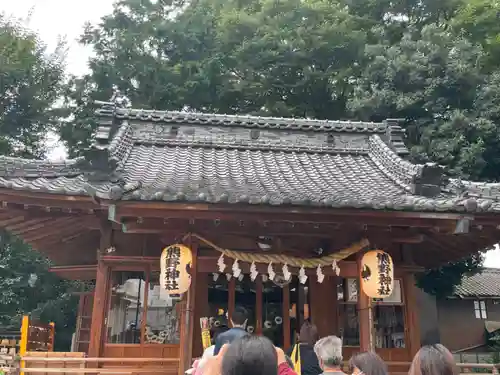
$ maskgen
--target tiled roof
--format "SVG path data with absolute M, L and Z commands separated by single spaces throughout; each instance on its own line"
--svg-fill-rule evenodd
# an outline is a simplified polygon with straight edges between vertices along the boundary
M 87 160 L 82 159 L 59 163 L 52 163 L 11 158 L 0 158 L 0 187 L 13 189 L 72 195 L 93 195 L 106 199 L 241 203 L 272 205 L 288 205 L 430 211 L 500 211 L 500 184 L 482 184 L 445 179 L 441 168 L 435 165 L 414 165 L 401 158 L 408 152 L 403 142 L 402 130 L 395 122 L 390 120 L 380 123 L 272 118 L 135 110 L 106 106 L 97 111 L 102 120 L 96 135 L 96 145 Z
M 500 297 L 500 269 L 486 268 L 481 271 L 483 272 L 470 276 L 465 276 L 460 285 L 456 287 L 454 295 L 460 297 Z

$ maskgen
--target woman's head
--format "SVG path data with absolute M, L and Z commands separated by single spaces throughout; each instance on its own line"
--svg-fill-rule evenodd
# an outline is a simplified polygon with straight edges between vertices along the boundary
M 440 344 L 435 344 L 431 345 L 423 346 L 417 353 L 413 359 L 409 374 L 410 375 L 454 375 L 458 374 L 456 364 L 452 354 L 447 348 Z
M 318 339 L 318 334 L 317 327 L 313 324 L 308 321 L 305 321 L 301 327 L 299 335 L 299 342 L 313 346 L 315 346 L 314 345 Z
M 277 375 L 277 354 L 274 346 L 270 340 L 265 337 L 249 335 L 241 338 L 232 342 L 227 349 L 222 360 L 222 375 Z
M 387 366 L 383 360 L 374 352 L 363 352 L 355 355 L 349 360 L 349 372 L 354 375 L 364 374 L 367 375 L 388 375 L 388 370 Z

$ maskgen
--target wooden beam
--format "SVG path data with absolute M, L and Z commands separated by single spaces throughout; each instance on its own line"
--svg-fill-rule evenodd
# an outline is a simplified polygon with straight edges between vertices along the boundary
M 46 225 L 40 226 L 36 225 L 37 229 L 33 230 L 32 229 L 24 231 L 22 235 L 20 235 L 23 239 L 23 240 L 32 242 L 46 237 L 54 233 L 57 234 L 61 229 L 69 227 L 81 221 L 82 220 L 76 217 L 70 218 L 63 218 L 57 219 L 51 222 L 50 226 Z
M 32 225 L 32 226 L 16 230 L 14 233 L 18 236 L 23 237 L 28 233 L 36 231 L 42 229 L 46 227 L 48 227 L 50 222 L 50 227 L 59 223 L 62 223 L 67 222 L 68 218 L 61 218 L 55 219 L 53 218 L 49 221 L 45 222 L 41 222 L 37 224 Z
M 149 294 L 151 278 L 151 271 L 148 267 L 145 271 L 145 280 L 143 296 L 143 301 L 139 304 L 139 308 L 142 304 L 143 308 L 140 314 L 141 314 L 140 321 L 140 341 L 141 351 L 143 350 L 144 346 L 146 327 L 148 318 L 149 302 Z M 141 295 L 141 293 L 139 290 L 138 294 Z
M 55 207 L 35 205 L 3 201 L 0 201 L 0 214 L 6 214 L 11 216 L 20 215 L 26 215 L 31 219 L 38 218 L 51 217 L 55 218 L 57 217 L 80 216 L 102 216 L 102 211 L 99 207 L 86 209 L 82 209 L 67 207 Z
M 363 353 L 363 351 L 374 351 L 373 323 L 372 308 L 372 300 L 366 295 L 361 287 L 359 287 L 357 307 L 358 307 L 359 330 L 360 340 L 360 349 Z M 361 276 L 362 264 L 362 259 L 363 253 L 357 253 L 357 262 L 358 280 Z M 358 285 L 361 285 L 360 279 Z
M 425 241 L 425 235 L 421 234 L 405 237 L 395 237 L 390 239 L 392 243 L 411 244 L 416 244 L 421 243 Z
M 405 330 L 405 338 L 408 342 L 408 346 L 410 351 L 410 356 L 413 358 L 420 348 L 421 346 L 420 329 L 418 309 L 416 298 L 416 287 L 414 275 L 410 273 L 406 273 L 403 278 L 403 283 L 402 285 L 404 293 L 405 303 L 405 309 L 404 309 L 406 317 L 405 322 L 406 325 Z
M 277 206 L 269 206 L 237 204 L 215 204 L 193 203 L 150 202 L 140 202 L 122 201 L 115 204 L 116 212 L 121 214 L 117 216 L 138 216 L 136 211 L 143 210 L 151 211 L 151 215 L 143 215 L 153 217 L 165 217 L 165 212 L 182 211 L 186 211 L 193 212 L 197 211 L 216 212 L 233 212 L 237 211 L 242 212 L 261 213 L 294 214 L 300 214 L 331 215 L 333 211 L 338 215 L 344 216 L 367 217 L 380 217 L 389 216 L 401 218 L 410 218 L 438 220 L 456 220 L 465 217 L 474 217 L 463 213 L 418 212 L 398 211 L 387 211 L 352 209 L 342 209 L 327 207 L 317 207 L 313 206 L 309 207 L 297 206 L 290 207 L 285 205 Z M 121 215 L 126 212 L 132 213 L 128 215 Z M 159 214 L 163 214 L 163 216 L 155 216 Z
M 89 350 L 88 355 L 91 357 L 99 357 L 102 353 L 102 344 L 104 333 L 106 329 L 105 324 L 105 317 L 107 313 L 107 304 L 111 272 L 110 267 L 102 262 L 99 255 L 96 279 L 96 284 L 94 296 L 94 301 L 92 315 Z M 106 249 L 112 246 L 112 229 L 110 223 L 106 221 L 102 221 L 101 238 L 99 249 L 99 254 L 105 252 Z
M 232 329 L 231 321 L 232 317 L 235 307 L 235 291 L 236 281 L 234 277 L 233 277 L 229 280 L 228 285 L 228 327 Z M 225 273 L 221 276 L 225 277 Z
M 74 241 L 76 239 L 83 236 L 91 236 L 93 231 L 88 229 L 88 227 L 84 224 L 70 228 L 66 228 L 62 229 L 60 233 L 57 235 L 54 234 L 49 237 L 46 237 L 36 241 L 33 241 L 43 247 L 50 246 L 54 246 L 58 244 L 62 244 Z
M 291 208 L 281 206 L 277 207 L 262 207 L 216 204 L 210 205 L 162 203 L 152 203 L 120 202 L 110 206 L 111 220 L 120 222 L 124 219 L 137 217 L 176 218 L 199 219 L 242 220 L 261 221 L 263 217 L 270 221 L 276 220 L 281 221 L 288 220 L 296 222 L 312 222 L 316 221 L 361 223 L 381 226 L 398 224 L 402 226 L 423 227 L 439 227 L 454 228 L 457 219 L 464 216 L 456 214 L 383 211 L 347 210 L 328 208 L 319 209 Z
M 76 218 L 71 219 L 73 220 L 67 220 L 58 226 L 51 226 L 49 231 L 49 228 L 45 228 L 45 232 L 40 232 L 36 235 L 31 235 L 24 238 L 28 241 L 34 242 L 42 240 L 52 236 L 57 236 L 59 240 L 63 236 L 64 236 L 86 229 L 86 223 L 81 221 Z
M 92 280 L 96 278 L 97 271 L 98 265 L 76 265 L 74 266 L 55 266 L 50 268 L 49 271 L 58 275 L 63 278 L 67 279 L 76 280 Z
M 256 313 L 255 322 L 255 333 L 258 335 L 262 335 L 263 329 L 263 281 L 261 276 L 257 274 L 257 278 L 255 279 L 256 291 L 256 304 L 255 315 Z
M 9 225 L 5 227 L 6 230 L 14 234 L 21 232 L 24 230 L 34 226 L 42 225 L 42 227 L 46 223 L 51 221 L 54 220 L 51 216 L 46 218 L 38 218 L 30 220 L 24 221 L 20 223 Z
M 16 216 L 5 219 L 0 220 L 0 227 L 6 227 L 10 225 L 17 224 L 18 224 L 24 221 L 25 220 L 25 216 L 24 215 L 22 216 Z
M 137 233 L 166 235 L 184 233 L 209 233 L 213 235 L 219 234 L 227 236 L 235 236 L 251 238 L 255 241 L 259 236 L 280 237 L 315 237 L 320 239 L 345 237 L 346 234 L 365 233 L 368 238 L 375 237 L 398 243 L 418 243 L 423 241 L 423 236 L 414 228 L 406 228 L 392 227 L 381 222 L 372 226 L 365 226 L 359 222 L 312 222 L 296 222 L 285 220 L 274 221 L 264 220 L 255 221 L 233 220 L 210 220 L 206 219 L 194 220 L 184 220 L 180 219 L 164 220 L 147 218 L 136 220 L 126 220 L 122 225 L 123 231 L 128 234 Z
M 46 206 L 65 207 L 79 209 L 91 209 L 97 207 L 90 197 L 80 196 L 76 196 L 61 194 L 53 194 L 37 192 L 26 192 L 18 190 L 0 188 L 0 201 L 5 202 L 14 202 L 34 206 Z
M 290 349 L 291 345 L 290 317 L 290 290 L 289 283 L 282 288 L 283 294 L 283 303 L 282 307 L 283 323 L 282 321 L 283 328 L 284 350 L 286 351 Z M 299 309 L 297 305 L 297 315 Z
M 189 246 L 192 252 L 193 258 L 191 269 L 191 285 L 188 291 L 186 314 L 186 335 L 183 341 L 181 337 L 181 345 L 185 346 L 184 354 L 182 357 L 181 365 L 184 365 L 182 374 L 191 367 L 193 346 L 193 340 L 200 339 L 194 337 L 194 324 L 200 324 L 194 321 L 194 314 L 196 307 L 196 290 L 199 273 L 197 272 L 198 256 L 197 258 L 198 244 L 197 240 L 193 238 L 189 240 Z

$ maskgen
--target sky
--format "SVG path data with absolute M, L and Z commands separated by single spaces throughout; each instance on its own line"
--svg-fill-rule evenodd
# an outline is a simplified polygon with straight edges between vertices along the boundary
M 37 32 L 46 45 L 49 51 L 53 51 L 62 37 L 68 43 L 67 68 L 68 74 L 83 75 L 88 71 L 87 62 L 93 51 L 78 44 L 77 40 L 82 32 L 85 22 L 98 23 L 102 16 L 111 12 L 114 0 L 16 0 L 12 1 L 0 0 L 0 12 L 22 20 L 27 27 Z M 54 134 L 47 135 L 48 159 L 59 160 L 66 158 L 66 151 Z
M 81 75 L 87 71 L 87 60 L 92 54 L 91 49 L 83 47 L 77 43 L 77 39 L 81 33 L 86 22 L 98 23 L 102 16 L 111 12 L 114 0 L 16 0 L 12 1 L 0 0 L 0 12 L 25 20 L 26 26 L 38 32 L 41 39 L 46 43 L 49 50 L 53 50 L 56 46 L 59 39 L 64 38 L 68 44 L 67 71 L 72 74 Z M 53 160 L 66 158 L 65 148 L 60 145 L 55 136 L 48 136 L 48 146 L 50 150 L 48 157 Z M 485 266 L 500 268 L 500 249 L 497 245 L 495 250 L 488 252 L 486 257 Z

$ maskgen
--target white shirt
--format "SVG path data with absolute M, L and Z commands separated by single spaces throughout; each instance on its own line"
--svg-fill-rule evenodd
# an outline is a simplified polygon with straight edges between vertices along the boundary
M 207 361 L 208 359 L 209 358 L 214 356 L 214 353 L 215 345 L 213 345 L 205 349 L 202 356 L 198 366 L 201 368 Z

